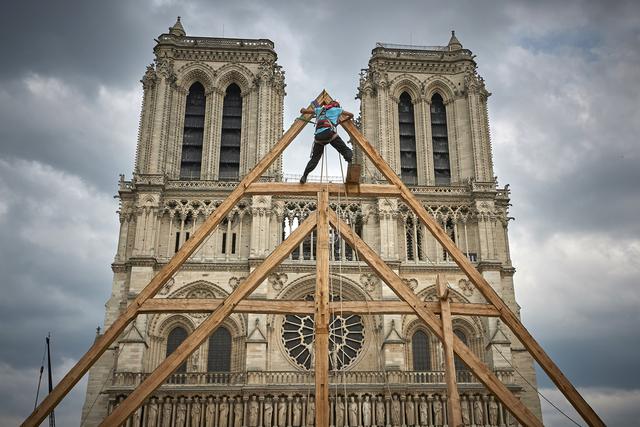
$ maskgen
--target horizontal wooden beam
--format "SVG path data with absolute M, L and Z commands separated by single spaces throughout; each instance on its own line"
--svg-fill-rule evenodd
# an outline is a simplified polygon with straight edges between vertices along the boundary
M 246 194 L 261 195 L 285 195 L 308 196 L 315 196 L 319 191 L 326 190 L 332 195 L 345 194 L 346 191 L 351 196 L 374 197 L 388 197 L 399 196 L 400 192 L 398 188 L 392 185 L 384 184 L 363 184 L 346 186 L 341 183 L 308 183 L 304 184 L 294 183 L 268 182 L 257 182 L 248 186 L 246 190 Z
M 205 312 L 215 311 L 222 303 L 223 299 L 198 299 L 176 298 L 148 299 L 139 309 L 140 313 Z M 247 299 L 239 302 L 233 311 L 243 313 L 282 314 L 293 314 L 306 315 L 314 313 L 314 303 L 310 301 L 290 300 L 255 300 Z M 330 311 L 364 315 L 371 314 L 413 314 L 414 310 L 405 301 L 343 301 L 343 302 L 330 302 Z M 461 303 L 451 303 L 451 313 L 457 315 L 500 317 L 500 313 L 497 309 L 487 304 Z M 425 302 L 424 307 L 429 311 L 435 314 L 440 314 L 441 310 L 439 302 Z

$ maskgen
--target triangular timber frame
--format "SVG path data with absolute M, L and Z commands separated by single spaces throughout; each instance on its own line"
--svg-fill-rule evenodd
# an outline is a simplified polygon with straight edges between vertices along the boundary
M 140 385 L 106 417 L 101 426 L 121 425 L 189 356 L 234 311 L 261 313 L 315 313 L 315 369 L 316 427 L 329 426 L 329 403 L 328 324 L 332 305 L 329 301 L 329 226 L 333 227 L 402 301 L 380 302 L 349 301 L 344 303 L 345 311 L 365 314 L 374 308 L 377 313 L 414 313 L 443 341 L 448 394 L 447 407 L 450 427 L 462 426 L 459 398 L 455 378 L 454 353 L 458 355 L 480 382 L 502 402 L 521 424 L 528 426 L 543 426 L 540 421 L 452 331 L 451 314 L 490 316 L 500 317 L 544 370 L 589 426 L 606 426 L 602 421 L 484 278 L 468 260 L 350 120 L 341 123 L 353 142 L 360 147 L 391 185 L 373 184 L 301 184 L 256 182 L 259 178 L 301 131 L 311 118 L 309 114 L 303 114 L 284 134 L 267 155 L 260 160 L 223 202 L 192 235 L 172 258 L 155 276 L 113 324 L 103 334 L 22 424 L 31 427 L 38 426 L 134 319 L 139 313 L 160 312 L 212 312 Z M 242 198 L 250 194 L 290 194 L 318 196 L 317 211 L 304 221 L 224 300 L 152 299 Z M 351 195 L 397 197 L 408 205 L 490 304 L 449 303 L 446 286 L 437 278 L 438 303 L 421 301 L 410 288 L 329 206 L 329 195 L 346 192 Z M 242 300 L 253 292 L 314 228 L 317 228 L 316 289 L 315 302 Z M 332 98 L 324 90 L 315 100 L 326 104 Z

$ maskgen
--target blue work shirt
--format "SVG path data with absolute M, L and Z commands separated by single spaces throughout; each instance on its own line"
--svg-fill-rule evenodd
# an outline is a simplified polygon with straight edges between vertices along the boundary
M 339 124 L 338 123 L 339 118 L 344 110 L 340 107 L 333 107 L 325 110 L 324 115 L 335 125 Z M 316 120 L 320 114 L 322 110 L 322 106 L 314 108 Z M 321 128 L 316 127 L 315 134 L 321 133 L 327 129 L 329 129 L 325 127 Z

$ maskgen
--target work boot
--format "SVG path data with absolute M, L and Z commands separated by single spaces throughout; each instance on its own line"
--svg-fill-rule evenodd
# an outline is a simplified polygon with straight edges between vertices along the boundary
M 305 184 L 307 181 L 307 175 L 302 175 L 300 179 L 300 184 Z

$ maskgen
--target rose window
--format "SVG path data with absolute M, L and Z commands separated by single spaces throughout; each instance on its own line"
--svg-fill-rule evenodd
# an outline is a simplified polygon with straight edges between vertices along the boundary
M 364 341 L 364 328 L 362 318 L 357 315 L 348 315 L 342 316 L 336 314 L 331 317 L 329 327 L 329 370 L 340 370 L 349 366 L 357 357 L 361 353 Z M 314 319 L 312 315 L 301 316 L 297 315 L 286 315 L 282 325 L 282 333 L 284 346 L 288 354 L 296 364 L 305 369 L 312 369 L 314 365 Z M 304 300 L 313 300 L 313 295 L 308 295 Z M 332 296 L 331 300 L 339 300 L 338 296 Z

